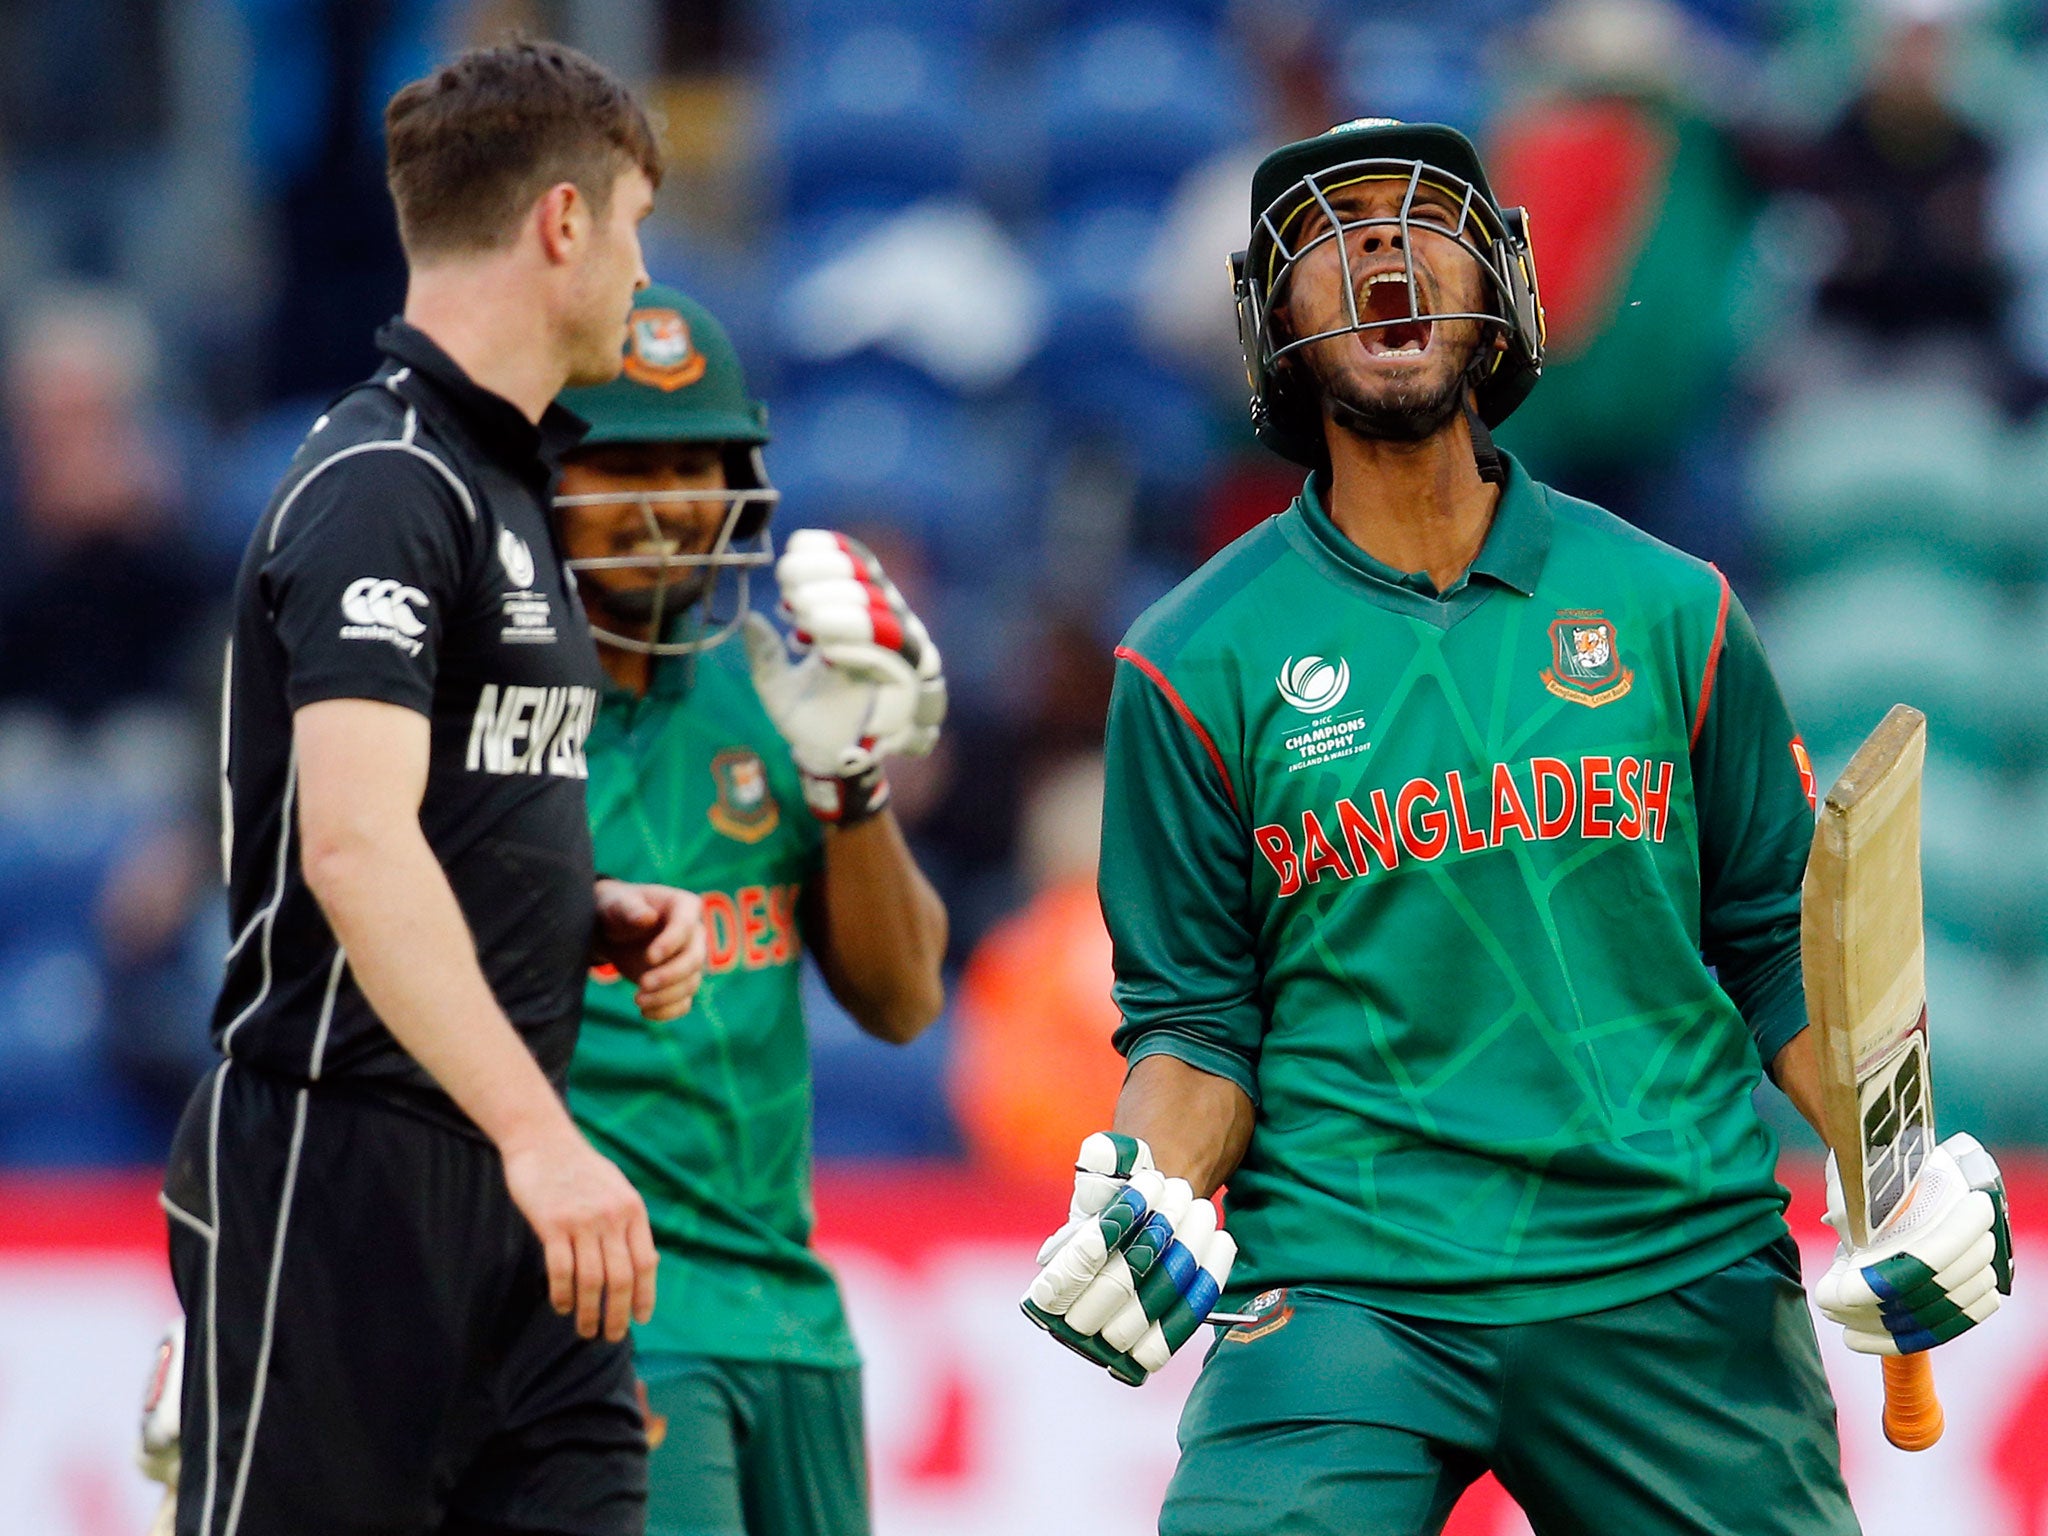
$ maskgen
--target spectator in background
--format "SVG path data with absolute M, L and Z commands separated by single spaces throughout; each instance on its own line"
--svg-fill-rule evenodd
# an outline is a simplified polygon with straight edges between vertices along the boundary
M 99 280 L 145 279 L 154 237 L 153 212 L 163 201 L 158 181 L 168 114 L 166 10 L 162 0 L 7 0 L 0 8 L 0 143 L 7 151 L 13 272 L 44 280 L 62 275 Z
M 1342 50 L 1337 33 L 1350 10 L 1316 0 L 1239 0 L 1232 6 L 1232 36 L 1261 90 L 1259 131 L 1192 168 L 1175 188 L 1143 266 L 1139 290 L 1139 323 L 1147 346 L 1205 388 L 1225 451 L 1190 514 L 1196 523 L 1191 553 L 1204 560 L 1253 526 L 1284 509 L 1299 491 L 1299 476 L 1257 445 L 1249 428 L 1236 307 L 1231 295 L 1230 255 L 1243 248 L 1246 193 L 1267 141 L 1308 138 L 1347 116 L 1332 66 Z
M 217 697 L 216 590 L 181 525 L 172 461 L 157 432 L 158 342 L 138 302 L 121 289 L 51 290 L 24 307 L 0 391 L 15 469 L 10 499 L 15 513 L 0 571 L 0 704 L 12 742 L 42 739 L 47 767 L 37 778 L 0 784 L 0 797 L 15 810 L 72 794 L 53 811 L 79 824 L 111 817 L 94 909 L 94 954 L 105 978 L 107 1063 L 156 1117 L 153 1134 L 166 1139 L 176 1110 L 205 1063 L 203 1022 L 217 972 L 218 944 L 210 927 L 212 782 L 206 715 Z
M 236 0 L 251 50 L 249 145 L 275 217 L 276 307 L 270 328 L 268 383 L 272 398 L 331 394 L 372 367 L 377 359 L 366 340 L 378 324 L 401 307 L 407 274 L 386 194 L 382 110 L 394 89 L 435 62 L 437 34 L 456 8 L 444 0 Z M 504 8 L 508 27 L 528 19 L 516 8 Z
M 75 725 L 89 724 L 114 705 L 175 695 L 187 680 L 193 644 L 207 624 L 210 592 L 199 560 L 178 525 L 170 457 L 155 435 L 150 409 L 157 378 L 157 338 L 137 303 L 120 291 L 79 289 L 51 293 L 28 306 L 8 358 L 3 400 L 15 464 L 16 528 L 0 580 L 0 701 L 35 704 Z
M 952 1076 L 956 1114 L 972 1158 L 990 1172 L 1034 1178 L 1071 1157 L 1071 1149 L 1104 1122 L 1124 1076 L 1123 1061 L 1108 1044 L 1119 1014 L 1110 996 L 1111 950 L 1095 887 L 1103 792 L 1103 763 L 1099 753 L 1070 757 L 1051 770 L 1027 796 L 1019 848 L 1031 896 L 1020 910 L 995 925 L 974 952 L 961 981 Z
M 936 773 L 937 784 L 898 785 L 897 799 L 915 796 L 912 806 L 898 810 L 911 841 L 945 900 L 952 919 L 951 963 L 960 964 L 998 917 L 1013 910 L 1032 887 L 1020 891 L 1016 872 L 1032 786 L 1069 757 L 1099 751 L 1113 678 L 1112 643 L 1102 639 L 1082 615 L 1041 590 L 1041 597 L 1025 627 L 1006 647 L 1010 669 L 985 690 L 963 690 L 953 703 Z M 908 600 L 917 601 L 913 588 L 903 583 Z
M 1755 143 L 1752 154 L 1762 176 L 1778 189 L 1815 197 L 1828 213 L 1828 246 L 1814 299 L 1816 318 L 1857 346 L 1862 372 L 1890 371 L 1902 367 L 1901 351 L 1918 342 L 1953 365 L 1960 342 L 1964 357 L 1991 365 L 2000 388 L 2013 378 L 2004 332 L 2012 284 L 1987 230 L 1990 189 L 2001 155 L 1997 145 L 1956 110 L 1947 98 L 1950 33 L 1939 21 L 1900 12 L 1879 41 L 1866 81 L 1818 139 Z
M 1670 0 L 1560 0 L 1532 28 L 1533 55 L 1551 82 L 1548 89 L 1504 114 L 1491 133 L 1488 158 L 1497 193 L 1528 208 L 1549 335 L 1543 385 L 1500 436 L 1536 476 L 1603 505 L 1694 553 L 1724 560 L 1731 555 L 1720 496 L 1688 497 L 1680 456 L 1720 419 L 1735 353 L 1738 262 L 1753 214 L 1753 193 L 1729 140 L 1692 102 L 1714 94 L 1720 62 L 1708 37 Z

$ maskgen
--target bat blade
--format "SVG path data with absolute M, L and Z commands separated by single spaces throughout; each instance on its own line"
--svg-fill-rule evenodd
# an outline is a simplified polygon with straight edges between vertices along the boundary
M 1920 803 L 1926 739 L 1925 716 L 1907 705 L 1897 705 L 1858 750 L 1820 806 L 1802 897 L 1802 955 L 1809 1017 L 1818 1034 L 1823 1125 L 1838 1167 L 1852 1244 L 1866 1246 L 1907 1201 L 1935 1139 L 1928 1054 L 1920 852 Z M 1941 1413 L 1925 1355 L 1885 1360 L 1886 1434 L 1901 1448 L 1922 1449 L 1940 1437 Z
M 1933 1108 L 1927 1073 L 1927 1036 L 1920 868 L 1920 790 L 1925 751 L 1925 718 L 1917 710 L 1897 705 L 1856 753 L 1821 805 L 1802 896 L 1802 950 L 1809 1014 L 1819 1036 L 1823 1119 L 1843 1185 L 1853 1242 L 1865 1245 L 1904 1201 L 1932 1144 Z

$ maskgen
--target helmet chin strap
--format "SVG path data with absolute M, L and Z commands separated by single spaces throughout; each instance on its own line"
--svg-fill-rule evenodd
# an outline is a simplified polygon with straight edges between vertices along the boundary
M 1506 476 L 1504 462 L 1468 392 L 1464 407 L 1464 413 L 1470 434 L 1477 472 L 1482 482 L 1504 486 Z

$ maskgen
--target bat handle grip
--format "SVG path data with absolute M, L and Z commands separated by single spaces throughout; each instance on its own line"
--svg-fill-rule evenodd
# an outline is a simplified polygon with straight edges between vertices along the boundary
M 1904 1451 L 1922 1451 L 1934 1445 L 1942 1436 L 1945 1424 L 1928 1355 L 1924 1352 L 1882 1358 L 1885 1397 L 1883 1431 L 1892 1445 Z

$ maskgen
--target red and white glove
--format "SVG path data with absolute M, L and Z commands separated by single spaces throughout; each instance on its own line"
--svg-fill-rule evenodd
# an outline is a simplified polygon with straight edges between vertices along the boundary
M 782 611 L 790 623 L 796 659 L 767 618 L 750 613 L 743 632 L 755 688 L 804 777 L 807 803 L 819 820 L 845 827 L 865 819 L 887 803 L 888 787 L 882 765 L 889 755 L 926 755 L 935 746 L 948 704 L 939 650 L 870 551 L 856 541 L 828 531 L 809 529 L 792 534 L 776 566 Z

